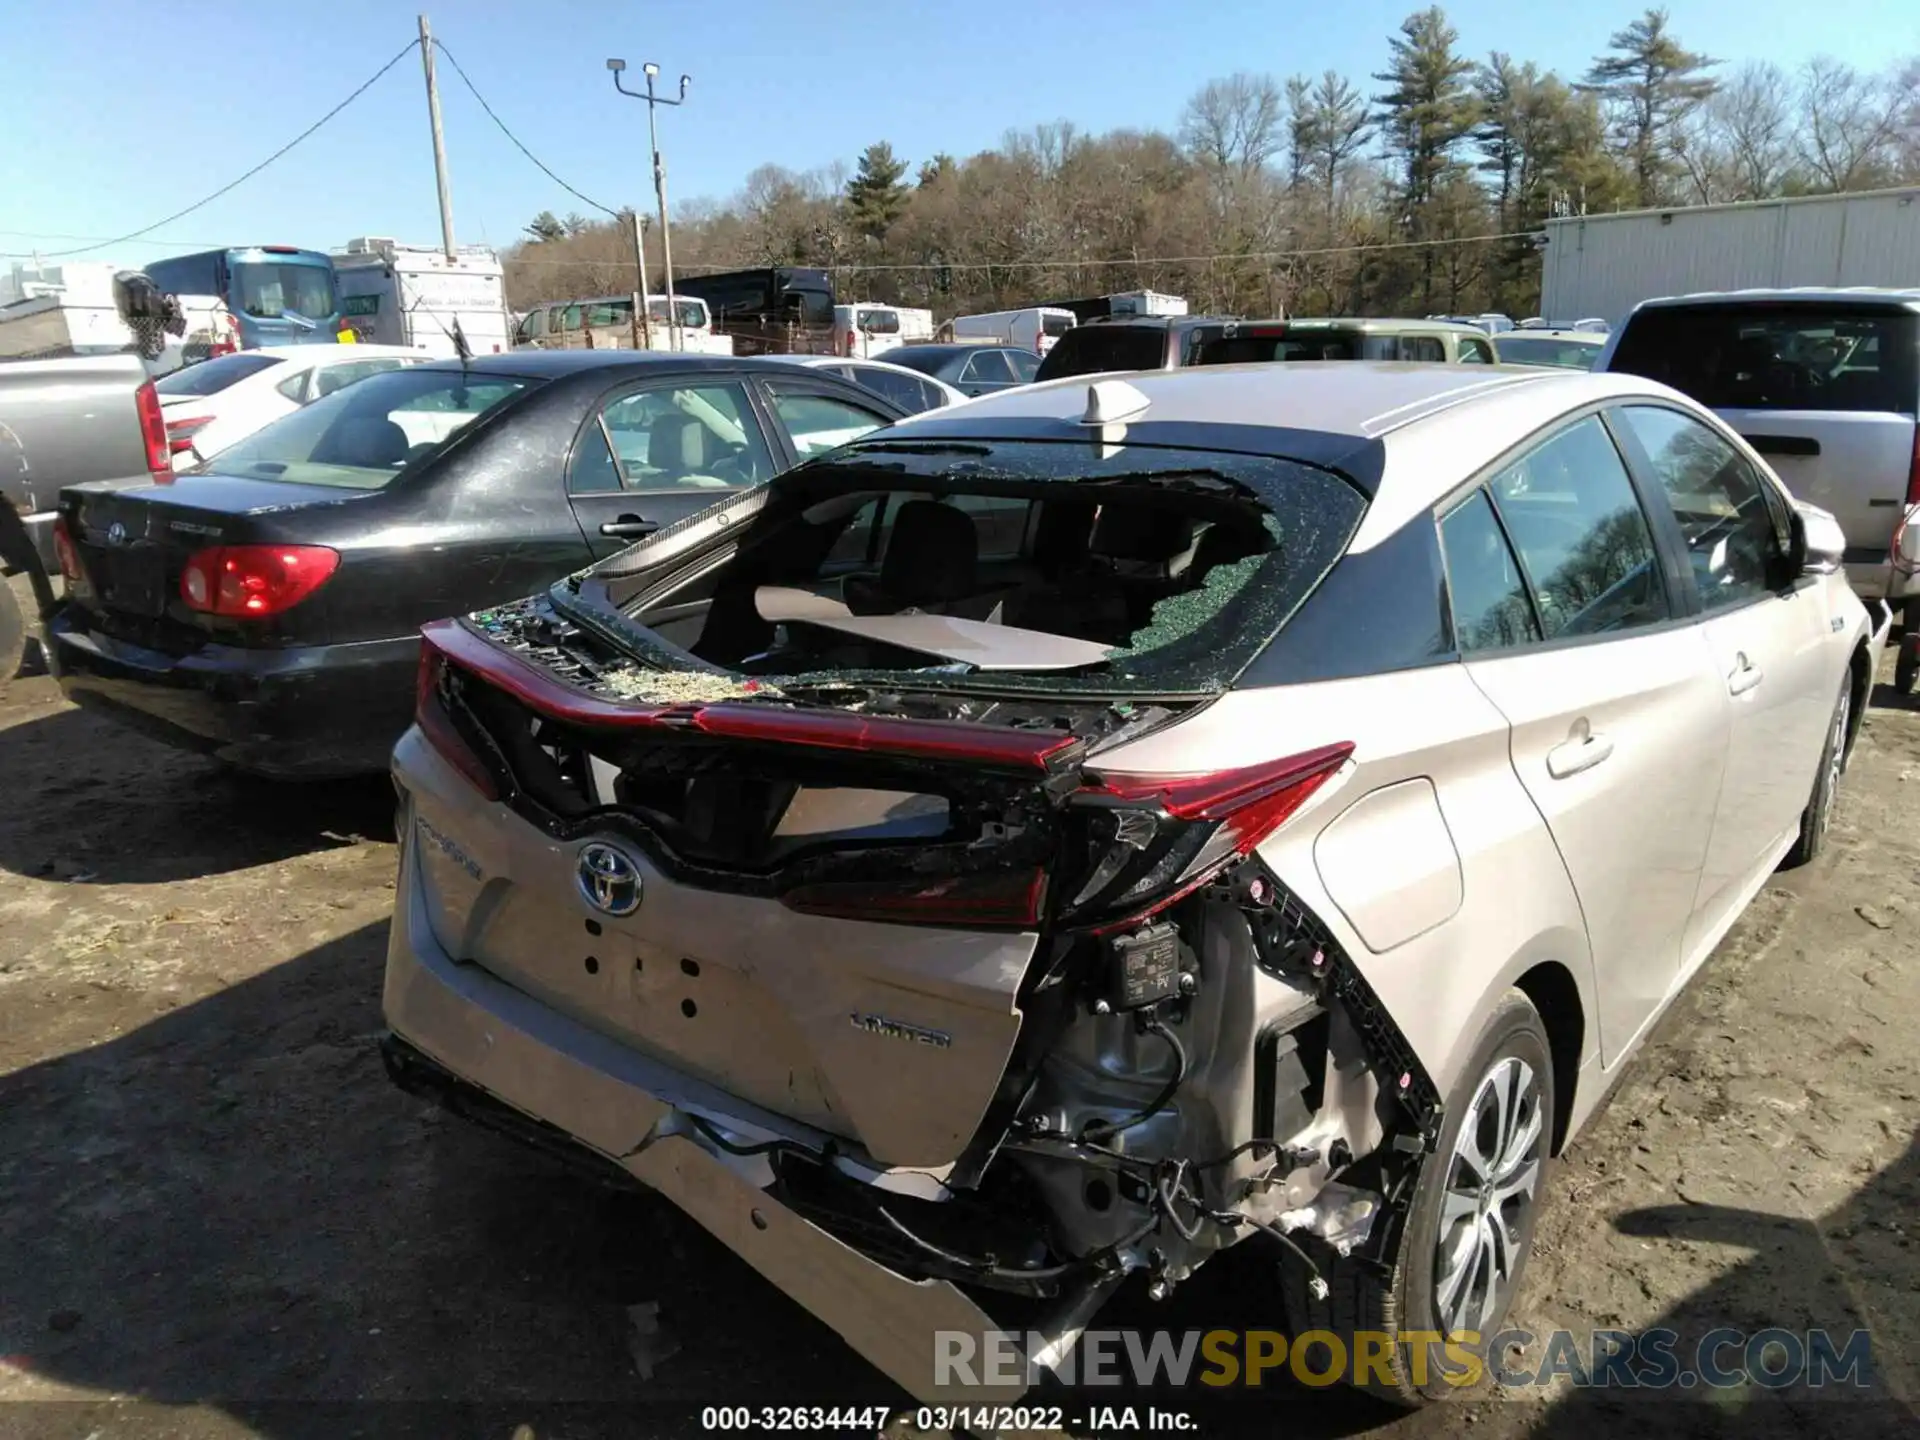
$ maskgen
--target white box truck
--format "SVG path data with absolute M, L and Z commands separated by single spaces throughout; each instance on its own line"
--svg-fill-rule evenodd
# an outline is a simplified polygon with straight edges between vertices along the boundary
M 1749 289 L 1862 286 L 1901 288 L 1920 285 L 1920 186 L 1903 189 L 1562 218 L 1546 221 L 1541 316 L 1561 324 L 1600 316 L 1617 329 L 1636 304 L 1652 298 Z
M 1038 306 L 1021 309 L 954 317 L 946 326 L 955 340 L 991 341 L 1015 346 L 1044 356 L 1058 338 L 1075 326 L 1076 318 L 1072 311 L 1063 308 Z
M 933 314 L 930 310 L 908 308 L 872 302 L 854 302 L 834 306 L 835 353 L 852 358 L 875 358 L 890 349 L 931 340 L 934 334 Z
M 421 349 L 436 356 L 452 357 L 458 353 L 453 336 L 456 321 L 473 354 L 503 353 L 511 348 L 510 316 L 505 301 L 503 268 L 494 250 L 483 246 L 461 247 L 451 261 L 441 248 L 405 245 L 384 237 L 359 237 L 332 255 L 341 310 L 363 342 Z

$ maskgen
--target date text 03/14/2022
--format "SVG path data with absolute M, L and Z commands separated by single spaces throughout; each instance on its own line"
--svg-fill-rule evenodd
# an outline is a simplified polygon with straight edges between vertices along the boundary
M 887 1406 L 709 1406 L 700 1412 L 703 1431 L 857 1432 L 875 1436 L 895 1421 L 908 1422 L 917 1433 L 1029 1433 L 1071 1429 L 1101 1435 L 1135 1431 L 1184 1432 L 1195 1430 L 1196 1422 L 1184 1411 L 1137 1406 L 1091 1406 L 1085 1414 L 1071 1413 L 1063 1406 L 923 1406 L 911 1411 L 894 1412 Z

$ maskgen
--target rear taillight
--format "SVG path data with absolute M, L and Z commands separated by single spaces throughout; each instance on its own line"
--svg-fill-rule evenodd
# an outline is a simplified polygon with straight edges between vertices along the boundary
M 197 552 L 188 560 L 181 577 L 179 591 L 188 608 L 201 613 L 234 618 L 268 618 L 285 612 L 315 592 L 338 569 L 339 553 L 327 547 L 306 545 L 244 545 L 214 547 Z
M 62 576 L 71 585 L 84 581 L 84 574 L 64 516 L 55 518 L 52 535 L 55 553 Z
M 1036 869 L 931 878 L 824 883 L 794 888 L 780 897 L 787 907 L 808 914 L 883 923 L 991 928 L 1033 927 L 1042 917 L 1046 885 L 1046 872 Z
M 1085 877 L 1067 899 L 1059 918 L 1103 932 L 1134 926 L 1198 890 L 1277 831 L 1351 757 L 1353 745 L 1341 742 L 1256 766 L 1193 775 L 1155 776 L 1110 772 L 1088 777 L 1089 787 L 1077 798 L 1089 828 Z
M 1910 464 L 1910 470 L 1905 502 L 1908 507 L 1920 506 L 1920 425 L 1916 425 L 1913 452 Z
M 135 391 L 136 405 L 145 448 L 146 466 L 156 483 L 171 483 L 173 475 L 167 430 L 160 398 L 152 381 L 147 379 Z
M 850 357 L 855 357 L 859 354 L 857 348 L 858 342 L 856 331 L 850 330 L 845 334 L 845 354 Z
M 195 435 L 212 421 L 212 416 L 165 421 L 165 428 L 170 456 L 176 456 L 193 451 Z
M 487 800 L 499 799 L 499 788 L 495 777 L 455 726 L 442 695 L 449 667 L 446 657 L 429 641 L 423 641 L 417 683 L 415 722 L 424 737 L 442 757 Z

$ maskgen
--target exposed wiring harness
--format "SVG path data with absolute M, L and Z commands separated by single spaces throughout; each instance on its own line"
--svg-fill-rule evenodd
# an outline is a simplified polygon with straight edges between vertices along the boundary
M 1141 1021 L 1142 1029 L 1160 1037 L 1171 1050 L 1174 1062 L 1173 1074 L 1163 1088 L 1145 1108 L 1120 1121 L 1093 1120 L 1084 1125 L 1078 1138 L 1081 1143 L 1113 1136 L 1151 1120 L 1165 1110 L 1186 1078 L 1189 1066 L 1188 1056 L 1177 1036 L 1154 1014 Z

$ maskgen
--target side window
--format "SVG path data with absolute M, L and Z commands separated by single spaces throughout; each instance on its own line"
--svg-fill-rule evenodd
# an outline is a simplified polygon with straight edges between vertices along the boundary
M 1040 362 L 1037 357 L 1021 351 L 1008 353 L 1008 356 L 1018 382 L 1023 384 L 1033 382 Z
M 645 390 L 618 397 L 604 407 L 602 418 L 620 485 L 605 487 L 596 471 L 585 467 L 598 465 L 598 456 L 576 460 L 576 472 L 606 488 L 677 491 L 744 487 L 771 477 L 774 468 L 764 440 L 740 386 L 730 383 Z
M 823 562 L 824 568 L 833 569 L 862 564 L 867 558 L 872 541 L 874 524 L 884 503 L 884 499 L 874 499 L 863 504 L 849 521 Z
M 1675 513 L 1686 543 L 1696 586 L 1707 610 L 1733 607 L 1769 594 L 1772 562 L 1789 544 L 1787 508 L 1775 498 L 1770 502 L 1770 486 L 1726 440 L 1690 416 L 1659 406 L 1624 406 L 1617 414 L 1648 455 L 1653 471 Z
M 623 488 L 620 474 L 601 424 L 596 421 L 583 435 L 573 456 L 567 487 L 570 494 L 594 494 L 618 492 Z
M 962 383 L 1011 385 L 1016 379 L 1003 350 L 985 350 L 971 358 L 962 376 Z
M 885 417 L 836 398 L 794 391 L 783 386 L 775 386 L 772 395 L 773 406 L 799 457 L 803 459 L 827 452 L 891 422 Z
M 1445 345 L 1439 338 L 1431 336 L 1407 336 L 1400 339 L 1400 358 L 1407 361 L 1428 362 L 1444 362 L 1446 358 Z
M 1477 337 L 1463 337 L 1460 342 L 1460 363 L 1473 363 L 1490 364 L 1495 363 L 1491 348 L 1487 342 Z
M 1670 615 L 1650 530 L 1621 457 L 1598 417 L 1590 416 L 1571 425 L 1491 478 L 1487 486 L 1533 586 L 1545 638 L 1619 632 L 1659 622 Z
M 1541 639 L 1538 624 L 1516 560 L 1484 490 L 1479 490 L 1441 519 L 1441 531 L 1457 646 L 1464 655 L 1510 647 Z
M 288 400 L 297 404 L 306 404 L 306 388 L 312 371 L 302 370 L 286 378 L 274 387 L 277 392 Z
M 887 399 L 909 414 L 916 414 L 930 407 L 926 389 L 917 377 L 871 366 L 857 366 L 851 368 L 851 378 L 864 387 Z

